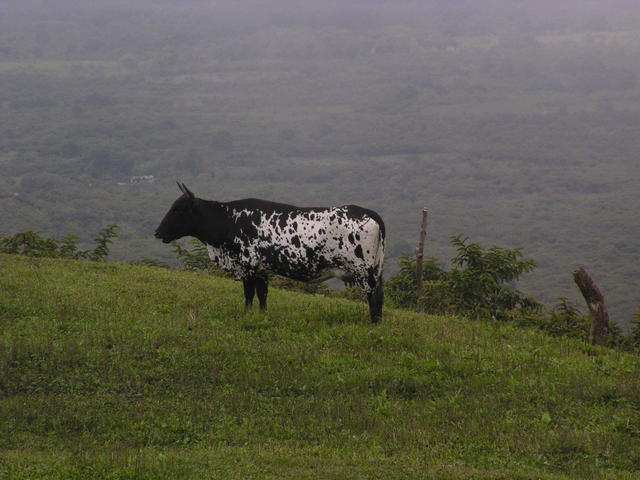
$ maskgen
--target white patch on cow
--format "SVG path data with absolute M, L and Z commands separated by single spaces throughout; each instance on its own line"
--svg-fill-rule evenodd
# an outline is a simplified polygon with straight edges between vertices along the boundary
M 243 267 L 242 263 L 238 261 L 235 257 L 227 252 L 223 249 L 214 247 L 210 245 L 207 245 L 208 254 L 210 259 L 226 272 L 232 275 L 237 279 L 242 279 L 247 271 Z
M 248 209 L 244 209 L 239 211 L 234 210 L 232 214 L 233 219 L 236 220 L 240 218 L 243 215 L 249 216 L 251 213 L 252 212 Z
M 221 249 L 217 249 L 210 245 L 207 245 L 207 249 L 210 260 L 217 263 L 218 259 L 218 253 Z

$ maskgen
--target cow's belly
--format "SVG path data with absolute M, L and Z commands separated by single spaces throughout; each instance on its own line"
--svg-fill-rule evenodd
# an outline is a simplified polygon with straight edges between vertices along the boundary
M 275 274 L 301 281 L 310 282 L 319 282 L 327 280 L 331 278 L 337 278 L 349 283 L 353 280 L 354 274 L 354 268 L 347 260 L 338 255 L 328 255 L 320 249 L 316 250 L 314 254 L 310 254 L 296 250 L 283 249 L 278 252 L 263 252 L 260 268 Z
M 265 257 L 261 263 L 259 269 L 296 280 L 303 281 L 318 281 L 329 268 L 323 265 L 303 263 L 295 259 L 279 258 L 274 259 Z
M 225 250 L 206 245 L 210 259 L 222 269 L 236 278 L 241 279 L 249 275 L 272 273 L 301 281 L 322 281 L 334 277 L 345 279 L 349 277 L 347 271 L 331 264 L 329 260 L 321 256 L 311 261 L 296 254 L 282 250 L 278 252 L 270 251 L 264 251 L 257 255 L 241 256 L 235 255 Z

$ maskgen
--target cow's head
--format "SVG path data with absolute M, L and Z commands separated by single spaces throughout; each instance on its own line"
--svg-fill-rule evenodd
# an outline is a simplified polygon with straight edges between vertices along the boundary
M 200 220 L 200 215 L 195 195 L 183 184 L 177 183 L 183 194 L 175 201 L 159 225 L 155 232 L 155 237 L 161 239 L 165 244 L 188 235 L 194 235 L 197 231 L 197 227 Z

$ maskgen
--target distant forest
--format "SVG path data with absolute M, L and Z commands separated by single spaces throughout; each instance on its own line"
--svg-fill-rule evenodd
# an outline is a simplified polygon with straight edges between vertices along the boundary
M 506 0 L 408 1 L 129 1 L 3 1 L 0 24 L 0 234 L 34 229 L 52 235 L 75 234 L 86 243 L 104 225 L 120 224 L 120 237 L 112 249 L 116 259 L 133 260 L 147 256 L 172 261 L 172 251 L 151 235 L 178 192 L 176 180 L 184 182 L 200 197 L 220 200 L 259 197 L 301 205 L 359 204 L 378 211 L 387 223 L 389 273 L 401 254 L 411 253 L 417 241 L 421 208 L 429 208 L 426 255 L 446 260 L 452 257 L 450 237 L 460 233 L 481 244 L 521 248 L 538 266 L 520 282 L 519 289 L 551 304 L 560 296 L 581 300 L 570 272 L 583 265 L 598 283 L 608 302 L 612 319 L 625 326 L 640 303 L 640 79 L 640 2 L 619 0 L 514 2 Z

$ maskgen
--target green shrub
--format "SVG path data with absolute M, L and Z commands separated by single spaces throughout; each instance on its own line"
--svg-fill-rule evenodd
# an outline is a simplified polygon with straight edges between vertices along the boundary
M 190 240 L 191 246 L 186 248 L 175 242 L 171 243 L 173 250 L 182 266 L 182 268 L 189 271 L 202 272 L 206 273 L 224 275 L 222 271 L 210 260 L 207 250 L 206 245 L 200 241 L 194 238 Z
M 455 236 L 450 240 L 458 253 L 451 259 L 452 269 L 447 271 L 441 268 L 434 259 L 428 259 L 423 268 L 424 296 L 422 302 L 426 312 L 435 314 L 452 313 L 475 318 L 493 318 L 499 320 L 511 320 L 525 313 L 538 312 L 542 306 L 534 300 L 523 296 L 521 292 L 510 285 L 524 273 L 531 271 L 536 264 L 531 260 L 522 260 L 523 253 L 518 249 L 507 249 L 495 246 L 485 250 L 476 243 L 469 243 L 467 238 Z M 414 308 L 417 304 L 415 278 L 415 260 L 409 257 L 402 257 L 400 271 L 389 280 L 386 285 L 387 296 L 395 305 L 406 308 Z
M 523 273 L 530 272 L 536 266 L 533 260 L 520 260 L 523 255 L 520 249 L 507 249 L 495 246 L 484 250 L 476 243 L 467 243 L 469 239 L 454 235 L 452 242 L 458 253 L 452 260 L 452 264 L 455 268 L 450 271 L 450 292 L 455 301 L 456 313 L 469 315 L 473 318 L 494 318 L 498 320 L 512 320 L 516 314 L 540 310 L 541 305 L 532 299 L 523 297 L 520 291 L 508 285 L 518 280 Z
M 631 320 L 632 327 L 628 335 L 624 339 L 624 346 L 631 350 L 640 351 L 640 307 L 638 307 L 634 313 L 632 321 Z
M 544 331 L 554 336 L 567 336 L 581 339 L 585 341 L 589 339 L 591 320 L 589 315 L 582 312 L 576 304 L 570 303 L 568 299 L 560 296 L 558 304 L 553 307 L 549 316 L 543 318 L 540 328 Z
M 401 256 L 399 262 L 400 267 L 399 272 L 392 276 L 385 284 L 385 294 L 395 306 L 402 308 L 415 308 L 417 303 L 415 274 L 416 270 L 416 263 L 414 258 L 406 256 Z M 437 259 L 433 257 L 429 257 L 423 263 L 423 271 L 422 278 L 425 283 L 425 297 L 430 299 L 434 298 L 432 290 L 446 278 L 447 273 L 437 264 Z M 433 309 L 427 309 L 429 312 Z
M 119 226 L 112 224 L 102 229 L 94 240 L 95 248 L 87 250 L 80 250 L 77 245 L 77 236 L 68 235 L 59 240 L 52 238 L 46 238 L 35 231 L 31 230 L 11 235 L 0 235 L 0 253 L 4 253 L 24 255 L 35 257 L 46 257 L 80 259 L 95 261 L 104 261 L 110 252 L 109 246 L 117 236 L 116 230 Z

